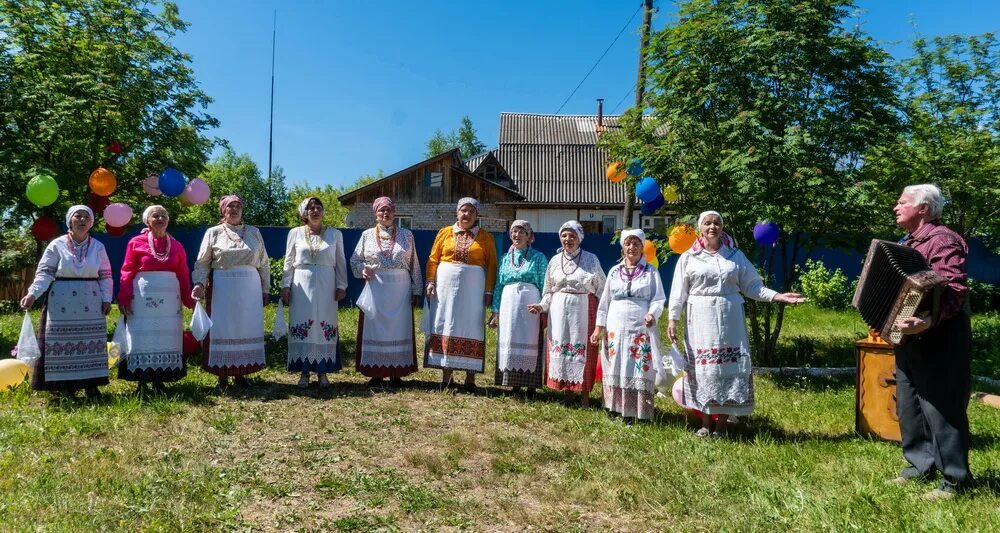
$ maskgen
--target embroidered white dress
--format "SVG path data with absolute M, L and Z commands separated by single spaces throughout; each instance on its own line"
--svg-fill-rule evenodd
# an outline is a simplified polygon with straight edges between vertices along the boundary
M 205 343 L 207 351 L 203 364 L 205 370 L 221 377 L 240 376 L 261 370 L 265 365 L 263 309 L 262 295 L 270 292 L 270 270 L 268 258 L 260 232 L 256 227 L 245 225 L 234 226 L 225 223 L 206 229 L 192 275 L 193 282 L 208 286 L 208 309 L 213 325 Z
M 650 328 L 645 327 L 645 315 L 650 314 L 659 319 L 667 300 L 658 271 L 642 258 L 630 278 L 621 262 L 610 269 L 599 305 L 596 324 L 607 328 L 605 349 L 602 355 L 602 376 L 604 404 L 606 408 L 623 416 L 648 420 L 652 418 L 654 410 L 656 366 L 653 359 L 660 356 L 657 331 L 659 321 Z
M 588 341 L 596 324 L 598 297 L 603 291 L 606 277 L 598 259 L 594 254 L 578 249 L 571 258 L 566 258 L 562 252 L 557 253 L 549 262 L 540 306 L 548 313 L 546 386 L 553 389 L 589 393 L 595 380 L 598 361 L 597 347 Z
M 417 371 L 412 303 L 412 296 L 422 294 L 423 284 L 421 269 L 417 256 L 412 232 L 404 228 L 396 228 L 392 231 L 378 227 L 364 230 L 351 257 L 351 265 L 354 276 L 360 279 L 364 266 L 374 269 L 375 277 L 367 281 L 365 291 L 369 290 L 376 313 L 374 317 L 360 312 L 356 345 L 357 349 L 356 368 L 363 376 L 374 378 L 389 378 L 406 376 Z
M 708 414 L 750 415 L 754 407 L 754 396 L 751 357 L 741 294 L 758 301 L 772 301 L 777 292 L 765 287 L 755 267 L 739 249 L 723 246 L 716 254 L 703 250 L 696 253 L 689 251 L 682 254 L 675 268 L 669 301 L 669 318 L 676 321 L 685 316 L 685 357 L 684 396 L 686 405 Z
M 290 229 L 287 239 L 281 288 L 291 288 L 288 328 L 288 351 L 287 370 L 294 372 L 312 372 L 325 373 L 340 370 L 342 365 L 338 351 L 338 303 L 334 295 L 337 289 L 346 290 L 348 283 L 342 232 L 333 228 L 325 228 L 321 235 L 312 235 L 304 225 Z
M 38 300 L 47 293 L 39 328 L 42 333 L 40 340 L 41 356 L 32 375 L 32 388 L 36 390 L 60 390 L 69 391 L 108 383 L 107 323 L 101 304 L 111 302 L 113 297 L 113 283 L 109 259 L 102 243 L 89 237 L 83 247 L 71 246 L 66 234 L 48 243 L 38 265 L 34 281 L 27 292 Z

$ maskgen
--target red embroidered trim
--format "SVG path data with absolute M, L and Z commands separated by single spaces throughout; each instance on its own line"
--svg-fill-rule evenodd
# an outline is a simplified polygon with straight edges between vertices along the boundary
M 430 351 L 448 356 L 459 356 L 478 359 L 484 359 L 485 347 L 485 342 L 473 339 L 432 334 L 428 342 Z

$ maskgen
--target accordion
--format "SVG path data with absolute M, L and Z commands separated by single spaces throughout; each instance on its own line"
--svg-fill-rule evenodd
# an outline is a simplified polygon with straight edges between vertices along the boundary
M 937 288 L 946 283 L 945 279 L 930 269 L 921 253 L 913 248 L 874 238 L 869 248 L 852 302 L 868 325 L 879 333 L 882 339 L 894 345 L 905 342 L 902 333 L 896 325 L 897 320 L 913 317 L 926 298 L 933 295 Z

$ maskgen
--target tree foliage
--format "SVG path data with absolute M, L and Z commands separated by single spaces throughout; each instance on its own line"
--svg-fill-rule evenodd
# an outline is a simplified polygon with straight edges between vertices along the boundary
M 244 199 L 244 221 L 249 224 L 260 226 L 284 226 L 285 220 L 282 214 L 288 209 L 289 197 L 284 182 L 284 173 L 280 166 L 275 168 L 270 179 L 262 176 L 262 172 L 248 154 L 238 154 L 227 146 L 220 155 L 207 164 L 200 177 L 208 183 L 212 192 L 212 199 L 205 204 L 180 208 L 179 223 L 189 225 L 216 225 L 220 217 L 217 200 L 226 195 L 235 194 Z
M 333 227 L 342 228 L 346 226 L 346 218 L 351 208 L 342 205 L 339 200 L 339 196 L 378 180 L 384 177 L 384 173 L 380 170 L 374 175 L 365 175 L 358 178 L 353 184 L 342 187 L 335 187 L 329 184 L 319 187 L 312 187 L 304 183 L 291 186 L 288 193 L 290 198 L 289 208 L 286 213 L 286 224 L 290 226 L 301 225 L 301 221 L 298 212 L 298 206 L 302 200 L 313 196 L 318 197 L 324 204 L 324 223 Z
M 46 169 L 55 176 L 62 192 L 56 204 L 44 210 L 59 217 L 68 205 L 86 201 L 88 176 L 99 165 L 115 171 L 119 184 L 112 200 L 137 204 L 149 202 L 140 185 L 147 174 L 172 165 L 186 174 L 196 174 L 203 166 L 216 142 L 203 133 L 218 124 L 205 110 L 211 99 L 198 87 L 188 57 L 169 42 L 187 28 L 173 3 L 156 0 L 0 0 L 0 194 L 5 198 L 4 223 L 20 223 L 40 213 L 23 195 L 32 169 Z M 116 140 L 123 148 L 117 157 L 106 149 Z
M 429 158 L 456 148 L 460 149 L 463 158 L 468 158 L 486 151 L 486 145 L 479 140 L 471 119 L 467 116 L 463 116 L 459 129 L 444 134 L 440 129 L 435 131 L 431 138 L 427 141 L 427 149 L 424 156 Z
M 606 135 L 602 143 L 614 159 L 642 158 L 646 170 L 663 184 L 675 184 L 683 198 L 678 214 L 691 220 L 700 210 L 715 209 L 723 213 L 727 228 L 768 277 L 777 270 L 783 273 L 781 288 L 787 290 L 795 281 L 794 264 L 818 246 L 855 246 L 869 236 L 871 209 L 889 209 L 886 205 L 876 206 L 858 183 L 864 153 L 898 128 L 898 121 L 893 112 L 894 88 L 887 54 L 859 29 L 845 26 L 854 4 L 847 0 L 692 0 L 681 5 L 675 21 L 653 36 L 649 50 L 647 105 L 653 112 L 653 120 L 642 120 L 636 108 L 626 113 L 621 132 Z M 774 353 L 783 317 L 783 306 L 748 304 L 753 350 L 766 360 Z M 775 220 L 784 229 L 778 246 L 764 251 L 753 245 L 751 231 L 756 221 Z
M 871 191 L 884 193 L 883 202 L 894 202 L 900 191 L 906 185 L 929 182 L 938 184 L 951 202 L 944 212 L 944 222 L 966 237 L 987 237 L 994 248 L 1000 250 L 1000 44 L 993 33 L 970 37 L 952 36 L 916 39 L 913 44 L 913 56 L 899 64 L 899 75 L 902 81 L 900 113 L 906 127 L 891 142 L 876 147 L 868 154 L 865 175 L 871 182 Z M 890 212 L 880 219 L 887 228 L 895 226 Z

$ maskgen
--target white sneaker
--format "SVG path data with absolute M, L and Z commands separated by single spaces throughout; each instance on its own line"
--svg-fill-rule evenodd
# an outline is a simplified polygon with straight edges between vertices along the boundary
M 300 378 L 298 382 L 298 387 L 303 389 L 308 388 L 309 384 L 309 376 L 307 373 L 303 373 Z
M 325 388 L 330 386 L 330 382 L 329 382 L 326 374 L 324 373 L 319 373 L 318 376 L 318 383 L 321 388 Z

